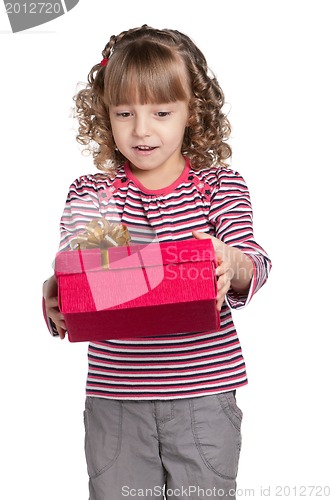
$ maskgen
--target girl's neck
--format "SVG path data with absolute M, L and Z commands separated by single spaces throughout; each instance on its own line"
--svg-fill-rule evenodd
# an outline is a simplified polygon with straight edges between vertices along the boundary
M 163 172 L 158 170 L 157 172 L 153 170 L 149 171 L 138 169 L 128 162 L 128 165 L 133 176 L 145 187 L 150 190 L 159 190 L 169 186 L 173 184 L 182 174 L 186 163 L 184 157 L 182 162 L 180 162 L 178 167 L 170 171 L 166 170 Z
M 144 192 L 154 194 L 164 194 L 172 192 L 176 187 L 178 183 L 182 182 L 182 177 L 185 177 L 190 168 L 190 164 L 189 160 L 184 158 L 183 164 L 176 170 L 174 170 L 170 173 L 155 172 L 151 171 L 149 172 L 131 168 L 129 161 L 125 162 L 125 173 L 136 185 L 140 189 Z

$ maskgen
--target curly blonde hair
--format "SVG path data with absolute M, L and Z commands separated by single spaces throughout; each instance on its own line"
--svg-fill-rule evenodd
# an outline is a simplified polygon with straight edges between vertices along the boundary
M 182 148 L 182 153 L 189 158 L 192 167 L 197 170 L 219 164 L 226 166 L 225 160 L 231 157 L 231 147 L 226 143 L 231 131 L 229 120 L 222 111 L 224 103 L 224 94 L 215 76 L 210 77 L 205 57 L 189 37 L 175 30 L 164 29 L 160 30 L 145 25 L 112 36 L 102 52 L 103 61 L 93 66 L 88 76 L 88 84 L 73 97 L 79 124 L 76 140 L 87 147 L 84 151 L 92 152 L 96 168 L 114 174 L 117 168 L 127 160 L 117 148 L 113 137 L 109 114 L 109 106 L 137 102 L 141 104 L 173 102 L 177 100 L 188 101 L 189 113 L 188 125 L 185 132 Z

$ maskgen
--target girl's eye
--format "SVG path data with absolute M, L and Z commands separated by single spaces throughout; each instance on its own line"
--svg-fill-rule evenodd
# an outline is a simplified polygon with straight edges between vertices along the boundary
M 161 111 L 156 113 L 158 117 L 163 118 L 170 115 L 171 113 L 172 112 Z
M 115 116 L 122 118 L 127 118 L 132 114 L 129 112 L 120 112 L 115 114 L 117 115 Z

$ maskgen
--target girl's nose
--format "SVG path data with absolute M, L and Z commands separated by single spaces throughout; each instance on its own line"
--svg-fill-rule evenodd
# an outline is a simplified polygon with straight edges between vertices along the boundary
M 134 125 L 134 135 L 141 138 L 146 137 L 150 135 L 150 127 L 148 118 L 144 116 L 136 116 L 136 119 Z

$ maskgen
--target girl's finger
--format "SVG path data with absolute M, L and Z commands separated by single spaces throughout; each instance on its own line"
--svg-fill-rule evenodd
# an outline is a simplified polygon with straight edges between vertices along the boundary
M 47 316 L 51 318 L 53 322 L 58 323 L 63 322 L 64 320 L 64 316 L 60 313 L 58 309 L 54 308 L 47 308 L 46 310 Z
M 65 321 L 58 319 L 56 319 L 56 325 L 64 329 L 66 329 L 66 326 Z
M 46 307 L 48 308 L 53 307 L 57 307 L 58 305 L 58 298 L 56 297 L 51 297 L 46 299 Z
M 222 298 L 217 301 L 216 306 L 217 310 L 220 311 L 221 311 L 222 305 L 224 301 L 224 297 L 225 299 L 224 295 Z
M 60 339 L 64 339 L 66 334 L 66 330 L 62 328 L 57 325 L 56 326 Z

